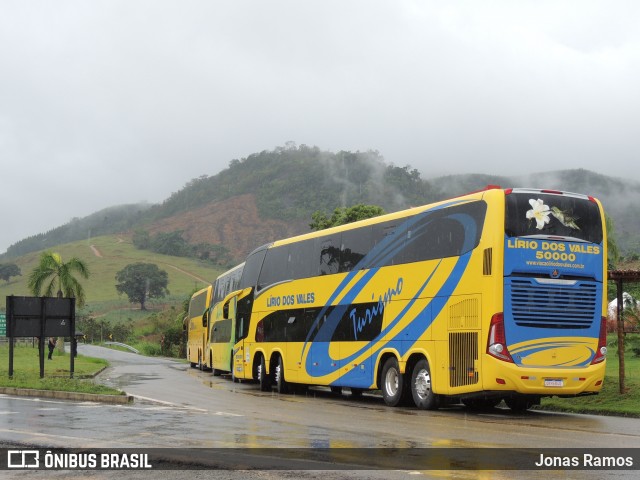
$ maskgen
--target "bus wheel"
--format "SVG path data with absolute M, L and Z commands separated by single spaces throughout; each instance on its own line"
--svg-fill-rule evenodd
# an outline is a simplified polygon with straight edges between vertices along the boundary
M 403 375 L 400 372 L 398 362 L 395 357 L 388 358 L 383 367 L 381 379 L 381 389 L 385 403 L 389 406 L 395 407 L 404 403 L 406 396 L 406 388 Z
M 421 409 L 430 410 L 437 408 L 437 395 L 433 392 L 429 366 L 426 359 L 421 359 L 416 364 L 413 370 L 411 378 L 411 391 L 414 402 L 417 408 Z
M 261 391 L 267 391 L 271 389 L 271 382 L 269 376 L 266 371 L 266 364 L 264 356 L 261 356 L 260 363 L 257 368 L 257 379 L 259 383 Z
M 284 394 L 288 392 L 288 385 L 284 377 L 284 367 L 282 357 L 278 355 L 278 360 L 277 364 L 275 368 L 274 377 L 277 393 Z
M 212 375 L 215 376 L 219 376 L 221 375 L 221 371 L 218 369 L 214 368 L 212 359 L 212 355 L 210 352 L 210 361 L 209 363 L 211 367 Z
M 507 397 L 504 399 L 507 406 L 513 411 L 519 412 L 523 412 L 531 408 L 535 404 L 534 400 L 526 396 L 516 396 L 514 397 Z

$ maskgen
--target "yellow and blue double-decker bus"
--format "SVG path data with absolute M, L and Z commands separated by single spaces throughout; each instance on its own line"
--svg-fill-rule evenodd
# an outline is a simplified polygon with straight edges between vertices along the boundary
M 411 403 L 426 410 L 455 401 L 474 407 L 492 406 L 504 399 L 510 408 L 521 411 L 539 402 L 542 396 L 573 396 L 598 393 L 605 373 L 606 241 L 604 215 L 600 201 L 584 195 L 548 190 L 493 188 L 432 204 L 275 242 L 255 250 L 247 258 L 239 288 L 252 289 L 238 308 L 244 315 L 237 323 L 234 353 L 234 376 L 258 381 L 263 391 L 274 387 L 284 393 L 291 384 L 328 386 L 337 391 L 347 386 L 354 393 L 377 389 L 389 406 Z
M 188 315 L 184 320 L 185 328 L 187 332 L 187 359 L 190 363 L 191 367 L 196 367 L 203 369 L 208 367 L 205 356 L 207 345 L 209 320 L 208 319 L 208 309 L 210 304 L 212 293 L 212 286 L 210 285 L 192 294 L 190 301 Z

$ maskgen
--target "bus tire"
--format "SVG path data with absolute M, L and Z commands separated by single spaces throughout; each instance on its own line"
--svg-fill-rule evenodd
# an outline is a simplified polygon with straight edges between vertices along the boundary
M 406 402 L 407 390 L 404 376 L 400 372 L 398 361 L 394 356 L 386 360 L 382 370 L 381 381 L 381 388 L 384 400 L 387 405 L 393 407 L 401 405 Z
M 413 369 L 411 377 L 411 393 L 415 404 L 418 409 L 431 410 L 437 408 L 437 396 L 432 389 L 432 383 L 428 361 L 423 358 L 417 362 Z
M 218 369 L 214 368 L 213 364 L 212 355 L 210 351 L 210 361 L 209 363 L 211 367 L 211 371 L 213 376 L 219 376 L 221 375 L 221 371 Z
M 288 393 L 288 384 L 285 379 L 284 374 L 284 366 L 283 361 L 281 356 L 278 356 L 277 364 L 274 370 L 274 382 L 276 386 L 277 393 L 283 394 Z
M 257 375 L 256 375 L 261 391 L 269 391 L 271 388 L 271 381 L 269 376 L 266 370 L 266 362 L 264 356 L 260 355 L 260 362 L 257 368 Z

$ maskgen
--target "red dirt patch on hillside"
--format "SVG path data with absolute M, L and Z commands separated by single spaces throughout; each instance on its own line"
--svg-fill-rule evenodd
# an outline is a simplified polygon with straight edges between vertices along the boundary
M 255 197 L 251 194 L 244 194 L 221 201 L 210 203 L 199 208 L 170 217 L 153 223 L 148 229 L 151 235 L 161 232 L 165 233 L 180 230 L 184 231 L 183 238 L 191 244 L 206 243 L 224 245 L 237 261 L 241 261 L 254 249 L 266 243 L 310 231 L 306 222 L 290 223 L 280 220 L 259 218 Z

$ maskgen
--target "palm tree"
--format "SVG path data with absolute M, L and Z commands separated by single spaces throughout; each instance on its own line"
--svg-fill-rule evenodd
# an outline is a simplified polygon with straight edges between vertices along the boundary
M 89 275 L 89 271 L 85 263 L 81 260 L 75 257 L 71 258 L 68 262 L 64 263 L 59 253 L 43 252 L 40 257 L 40 261 L 38 265 L 30 274 L 28 280 L 28 287 L 34 296 L 41 296 L 52 297 L 57 287 L 56 294 L 58 298 L 69 297 L 75 297 L 78 307 L 84 306 L 85 296 L 82 286 L 72 274 L 77 271 L 85 280 Z M 60 351 L 64 351 L 64 339 L 58 342 Z
M 58 298 L 67 297 L 76 297 L 77 306 L 83 307 L 85 299 L 85 294 L 82 286 L 72 273 L 76 272 L 86 280 L 89 276 L 89 270 L 85 263 L 81 260 L 75 257 L 71 258 L 68 262 L 64 263 L 61 256 L 57 253 L 47 252 L 43 252 L 40 257 L 40 264 L 30 273 L 28 281 L 28 287 L 34 296 L 42 296 L 52 297 L 55 291 Z

